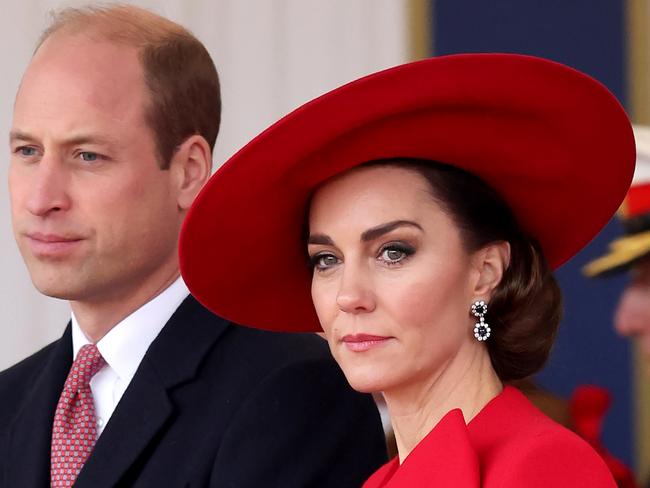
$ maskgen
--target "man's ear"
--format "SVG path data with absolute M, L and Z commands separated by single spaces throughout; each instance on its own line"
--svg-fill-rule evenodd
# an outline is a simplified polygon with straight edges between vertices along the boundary
M 188 210 L 197 195 L 210 176 L 212 167 L 212 156 L 210 147 L 205 138 L 199 135 L 192 135 L 185 140 L 177 149 L 172 158 L 169 170 L 174 172 L 174 176 L 178 197 L 178 207 L 182 210 Z
M 505 241 L 499 241 L 489 244 L 475 253 L 473 257 L 473 264 L 478 273 L 478 277 L 473 292 L 477 298 L 481 297 L 487 300 L 501 281 L 510 261 L 510 244 Z

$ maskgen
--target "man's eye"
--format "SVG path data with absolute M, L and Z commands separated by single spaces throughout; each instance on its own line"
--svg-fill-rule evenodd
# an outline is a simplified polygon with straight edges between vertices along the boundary
M 28 146 L 18 147 L 17 151 L 21 156 L 30 157 L 36 155 L 36 149 L 33 147 Z
M 92 162 L 96 161 L 100 158 L 98 154 L 91 152 L 85 151 L 80 153 L 80 156 L 82 160 L 88 162 Z

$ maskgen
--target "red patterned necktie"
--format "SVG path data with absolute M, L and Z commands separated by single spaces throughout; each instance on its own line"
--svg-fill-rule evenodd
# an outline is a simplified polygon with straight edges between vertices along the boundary
M 95 344 L 87 344 L 80 349 L 68 375 L 56 409 L 53 426 L 51 450 L 51 488 L 72 487 L 81 469 L 88 458 L 96 442 L 97 434 L 95 411 L 93 397 L 90 387 L 90 379 L 106 364 Z

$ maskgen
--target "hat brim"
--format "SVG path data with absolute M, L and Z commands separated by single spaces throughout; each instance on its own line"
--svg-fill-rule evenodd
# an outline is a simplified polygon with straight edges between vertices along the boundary
M 591 278 L 598 277 L 606 277 L 627 270 L 643 258 L 650 255 L 650 230 L 619 238 L 611 242 L 610 246 L 609 253 L 588 263 L 582 270 L 584 275 Z
M 320 331 L 310 294 L 311 271 L 307 264 L 304 236 L 308 201 L 314 189 L 329 178 L 366 161 L 388 158 L 421 158 L 453 165 L 477 175 L 501 194 L 526 232 L 538 240 L 551 267 L 558 267 L 586 245 L 611 218 L 626 194 L 634 171 L 635 149 L 631 126 L 620 104 L 603 85 L 578 71 L 540 58 L 509 54 L 468 54 L 433 58 L 392 68 L 349 83 L 302 106 L 267 129 L 238 152 L 213 175 L 189 211 L 180 236 L 180 268 L 191 292 L 201 303 L 226 319 L 263 329 L 291 331 Z

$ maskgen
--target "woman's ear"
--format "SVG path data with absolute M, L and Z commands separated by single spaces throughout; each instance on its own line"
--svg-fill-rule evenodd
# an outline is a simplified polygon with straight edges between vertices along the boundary
M 473 292 L 476 297 L 481 297 L 488 299 L 501 281 L 510 261 L 510 244 L 505 241 L 499 241 L 489 244 L 475 253 L 474 258 L 474 266 L 478 273 L 478 277 Z
M 175 172 L 176 187 L 178 194 L 178 205 L 181 210 L 187 210 L 191 205 L 197 195 L 210 176 L 212 167 L 212 157 L 210 147 L 205 138 L 199 135 L 194 135 L 189 137 L 179 146 L 172 159 L 170 170 Z

